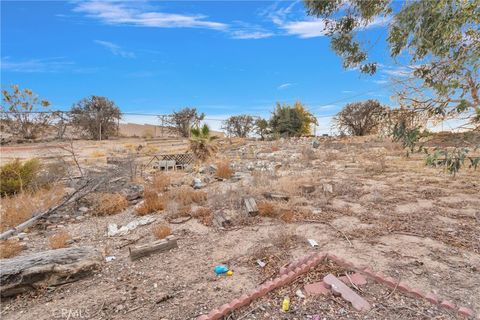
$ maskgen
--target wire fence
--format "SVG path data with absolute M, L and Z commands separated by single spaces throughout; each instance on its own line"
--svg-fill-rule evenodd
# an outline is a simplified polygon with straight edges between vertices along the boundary
M 178 133 L 170 126 L 172 114 L 166 114 L 145 113 L 137 112 L 122 112 L 120 119 L 117 119 L 117 135 L 125 137 L 169 137 L 178 136 Z M 53 117 L 49 120 L 50 126 L 63 126 L 62 131 L 67 132 L 73 130 L 72 126 L 68 121 L 68 117 L 71 111 L 37 111 L 15 112 L 9 112 L 1 111 L 2 116 L 1 119 L 5 119 L 17 115 L 26 116 L 25 121 L 29 117 L 33 118 L 36 115 L 50 115 Z M 328 134 L 332 133 L 330 120 L 335 114 L 327 115 L 315 115 L 318 121 L 318 125 L 312 125 L 311 128 L 314 135 Z M 224 123 L 229 117 L 207 116 L 200 121 L 200 125 L 207 124 L 211 130 L 217 133 L 225 134 Z M 253 119 L 260 119 L 260 116 L 252 115 Z M 94 116 L 97 114 L 91 114 Z

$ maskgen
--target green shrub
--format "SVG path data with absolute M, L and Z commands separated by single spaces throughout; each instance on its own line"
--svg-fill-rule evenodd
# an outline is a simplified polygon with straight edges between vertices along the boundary
M 19 159 L 16 159 L 4 165 L 0 169 L 0 195 L 2 196 L 14 194 L 26 189 L 30 186 L 36 177 L 40 169 L 40 163 L 38 159 L 32 159 L 27 161 L 22 164 Z

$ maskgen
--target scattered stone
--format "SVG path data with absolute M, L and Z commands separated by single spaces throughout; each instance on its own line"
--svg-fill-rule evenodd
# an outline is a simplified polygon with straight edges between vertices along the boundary
M 192 183 L 192 187 L 195 189 L 200 189 L 206 186 L 206 185 L 202 180 L 198 178 L 194 178 Z
M 129 185 L 121 191 L 121 194 L 125 195 L 128 201 L 133 201 L 138 199 L 142 197 L 143 196 L 144 188 L 142 185 L 136 184 L 131 184 Z
M 316 149 L 319 148 L 320 144 L 318 140 L 313 140 L 312 145 L 312 147 Z
M 266 263 L 259 259 L 256 260 L 256 261 L 258 265 L 262 268 L 264 268 L 266 265 Z
M 75 217 L 75 220 L 79 222 L 86 220 L 85 219 L 85 217 L 83 216 L 79 216 Z
M 324 193 L 328 193 L 332 194 L 333 192 L 333 186 L 330 184 L 324 184 L 322 185 Z
M 296 294 L 296 296 L 302 299 L 305 299 L 306 297 L 300 289 L 298 289 L 295 294 Z
M 124 235 L 140 226 L 146 225 L 151 223 L 155 221 L 157 219 L 154 217 L 150 216 L 146 216 L 136 220 L 132 221 L 126 225 L 119 228 L 118 229 L 118 225 L 114 223 L 108 224 L 107 229 L 107 236 L 111 237 L 114 236 L 120 235 Z
M 313 239 L 307 239 L 307 240 L 312 247 L 315 248 L 319 247 L 319 244 Z
M 108 256 L 106 257 L 105 258 L 106 263 L 107 262 L 110 262 L 117 259 L 116 258 L 115 256 Z
M 313 193 L 315 191 L 315 187 L 314 185 L 306 184 L 307 185 L 302 185 L 301 188 L 303 193 Z
M 83 206 L 79 208 L 78 211 L 82 213 L 85 213 L 89 211 L 89 209 L 90 208 L 86 207 Z

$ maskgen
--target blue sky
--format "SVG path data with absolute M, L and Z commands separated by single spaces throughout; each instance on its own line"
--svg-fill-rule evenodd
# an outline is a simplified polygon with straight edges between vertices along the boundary
M 135 112 L 165 114 L 186 106 L 195 107 L 215 119 L 229 115 L 245 113 L 268 116 L 276 101 L 290 103 L 299 100 L 305 103 L 314 114 L 327 117 L 321 123 L 328 126 L 329 116 L 337 112 L 348 102 L 373 98 L 392 105 L 387 79 L 406 70 L 389 59 L 385 41 L 388 19 L 378 19 L 361 31 L 361 36 L 372 40 L 372 57 L 382 64 L 376 76 L 361 75 L 357 70 L 344 70 L 338 57 L 331 51 L 328 38 L 324 36 L 323 21 L 306 16 L 302 1 L 243 1 L 152 1 L 122 2 L 78 1 L 65 2 L 61 1 L 1 1 L 1 88 L 14 84 L 33 89 L 40 97 L 50 100 L 54 108 L 66 110 L 76 101 L 88 95 L 102 95 L 114 100 L 123 112 Z

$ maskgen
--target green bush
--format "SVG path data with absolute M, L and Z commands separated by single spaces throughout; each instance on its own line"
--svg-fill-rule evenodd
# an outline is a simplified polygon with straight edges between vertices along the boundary
M 22 164 L 19 159 L 16 159 L 0 167 L 0 195 L 2 196 L 14 194 L 26 189 L 30 186 L 36 177 L 39 172 L 40 168 L 40 163 L 38 159 L 32 159 L 27 161 Z

